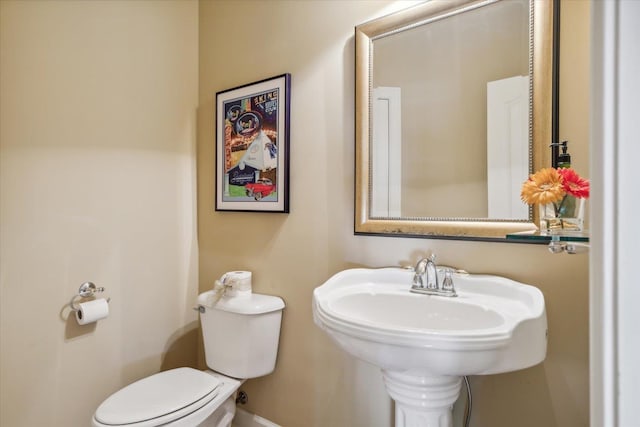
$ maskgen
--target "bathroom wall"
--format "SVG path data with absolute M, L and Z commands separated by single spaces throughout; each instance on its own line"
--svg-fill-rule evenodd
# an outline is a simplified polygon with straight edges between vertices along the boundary
M 196 201 L 195 153 L 198 70 L 198 3 L 194 1 L 4 1 L 0 1 L 0 349 L 0 425 L 9 427 L 60 426 L 86 426 L 99 403 L 111 393 L 137 378 L 179 365 L 196 365 L 197 317 L 191 309 L 198 287 L 195 209 Z M 80 327 L 69 317 L 68 303 L 82 282 L 89 280 L 107 288 L 104 296 L 111 296 L 110 316 L 96 324 Z
M 249 381 L 242 387 L 250 394 L 247 409 L 284 426 L 392 427 L 393 410 L 376 368 L 353 359 L 340 350 L 314 325 L 311 312 L 312 290 L 337 271 L 354 266 L 377 266 L 414 263 L 417 257 L 434 251 L 442 262 L 474 272 L 502 275 L 540 287 L 546 298 L 549 327 L 549 346 L 546 362 L 533 368 L 508 374 L 471 378 L 474 395 L 472 426 L 511 427 L 575 427 L 588 425 L 589 404 L 588 361 L 588 255 L 551 255 L 544 246 L 533 245 L 353 236 L 354 128 L 354 65 L 353 26 L 384 14 L 399 4 L 387 1 L 218 1 L 200 2 L 200 64 L 198 130 L 198 218 L 200 290 L 210 289 L 214 280 L 227 270 L 248 269 L 254 272 L 254 291 L 282 296 L 286 300 L 277 370 L 270 376 Z M 291 140 L 291 214 L 214 212 L 214 108 L 215 92 L 286 72 L 292 73 Z M 589 2 L 562 0 L 561 138 L 570 140 L 574 166 L 588 177 L 588 136 Z

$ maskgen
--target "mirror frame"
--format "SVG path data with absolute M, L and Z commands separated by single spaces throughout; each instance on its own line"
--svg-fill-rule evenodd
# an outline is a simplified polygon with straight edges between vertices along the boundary
M 501 0 L 452 0 L 443 2 L 429 1 L 357 26 L 355 32 L 355 219 L 354 229 L 355 234 L 491 241 L 506 241 L 506 235 L 511 233 L 537 230 L 537 210 L 530 208 L 529 220 L 505 220 L 454 218 L 374 218 L 369 215 L 371 203 L 371 168 L 370 164 L 371 108 L 373 41 L 377 37 L 424 23 L 434 19 L 496 2 Z M 555 0 L 531 0 L 531 6 L 530 65 L 531 82 L 530 117 L 530 172 L 551 164 L 549 145 L 554 138 L 552 126 L 557 122 L 556 91 L 554 67 L 557 63 L 556 35 L 554 29 Z

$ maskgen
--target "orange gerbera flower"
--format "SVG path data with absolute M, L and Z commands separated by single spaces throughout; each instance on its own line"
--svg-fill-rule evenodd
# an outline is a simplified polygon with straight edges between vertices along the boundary
M 590 181 L 579 176 L 575 170 L 571 168 L 564 168 L 557 171 L 561 176 L 564 190 L 569 194 L 577 198 L 588 198 L 590 194 Z
M 555 168 L 544 168 L 531 175 L 528 180 L 524 182 L 521 191 L 521 199 L 528 204 L 541 204 L 554 203 L 561 200 L 565 194 L 561 176 Z

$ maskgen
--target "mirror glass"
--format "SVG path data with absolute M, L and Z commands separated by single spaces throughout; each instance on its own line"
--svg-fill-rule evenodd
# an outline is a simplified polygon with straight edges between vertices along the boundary
M 531 0 L 492 0 L 478 2 L 458 1 L 428 2 L 356 27 L 356 233 L 420 235 L 425 237 L 503 239 L 507 233 L 535 229 L 532 209 L 519 200 L 520 186 L 534 167 L 548 163 L 547 148 L 550 142 L 552 70 L 552 2 L 535 2 Z

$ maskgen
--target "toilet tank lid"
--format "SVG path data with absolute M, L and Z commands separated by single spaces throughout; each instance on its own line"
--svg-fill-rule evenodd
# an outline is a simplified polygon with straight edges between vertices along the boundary
M 114 393 L 99 406 L 94 416 L 100 423 L 111 425 L 125 425 L 152 420 L 158 420 L 158 426 L 165 423 L 184 416 L 205 404 L 217 395 L 217 390 L 221 385 L 220 381 L 213 376 L 205 372 L 185 367 L 162 372 L 150 376 L 133 383 Z
M 248 295 L 234 296 L 223 296 L 212 306 L 210 301 L 214 300 L 214 291 L 212 290 L 203 293 L 198 296 L 197 303 L 202 306 L 235 313 L 252 315 L 261 314 L 281 310 L 285 307 L 285 303 L 280 297 L 253 293 Z

